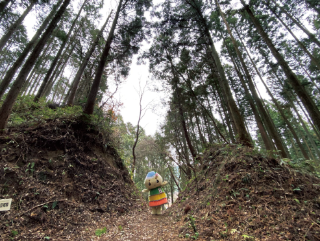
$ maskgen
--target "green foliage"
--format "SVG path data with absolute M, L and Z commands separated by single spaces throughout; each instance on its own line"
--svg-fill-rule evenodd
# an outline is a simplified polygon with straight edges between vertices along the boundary
M 318 161 L 312 160 L 302 160 L 300 159 L 296 160 L 292 160 L 285 158 L 286 159 L 281 159 L 280 164 L 285 165 L 287 165 L 298 171 L 299 171 L 307 173 L 311 173 L 317 177 L 320 178 L 320 165 Z
M 245 234 L 241 236 L 245 239 L 243 240 L 249 240 L 247 241 L 254 240 L 254 238 L 255 237 L 251 236 Z
M 31 171 L 30 172 L 32 176 L 34 172 L 34 168 L 35 164 L 33 161 L 32 163 L 28 163 L 27 168 L 25 172 Z
M 33 101 L 35 96 L 19 96 L 16 101 L 13 107 L 12 113 L 9 118 L 8 125 L 11 126 L 15 126 L 23 124 L 24 125 L 33 125 L 43 123 L 47 120 L 51 119 L 70 118 L 76 118 L 82 114 L 82 108 L 79 106 L 67 107 L 52 109 L 49 108 L 44 98 L 42 98 L 36 103 Z M 0 102 L 0 106 L 3 104 Z
M 230 194 L 234 196 L 235 197 L 237 197 L 237 194 L 239 197 L 240 193 L 236 191 L 233 190 L 233 188 L 231 192 L 230 190 Z
M 195 240 L 198 238 L 199 234 L 197 231 L 194 236 L 191 236 L 191 238 L 193 238 Z
M 106 233 L 107 229 L 106 227 L 105 227 L 101 229 L 97 229 L 95 232 L 95 235 L 99 237 Z
M 197 230 L 195 224 L 195 219 L 191 214 L 189 218 L 190 220 L 190 224 L 193 229 L 196 234 L 197 232 Z
M 53 209 L 57 206 L 58 202 L 59 201 L 55 201 L 54 203 L 53 201 L 52 208 Z
M 16 230 L 12 230 L 11 233 L 12 237 L 16 237 L 14 236 L 18 235 L 18 231 Z

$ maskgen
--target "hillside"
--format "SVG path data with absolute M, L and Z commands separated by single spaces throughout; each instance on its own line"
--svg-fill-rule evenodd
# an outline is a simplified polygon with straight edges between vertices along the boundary
M 130 178 L 129 174 L 122 161 L 106 136 L 97 131 L 95 127 L 78 121 L 74 119 L 59 119 L 49 120 L 36 125 L 29 124 L 10 128 L 7 134 L 0 136 L 0 199 L 13 198 L 11 211 L 1 213 L 0 220 L 1 225 L 0 232 L 0 240 L 7 240 L 13 238 L 20 240 L 34 240 L 47 238 L 63 240 L 67 239 L 78 240 L 88 237 L 96 237 L 95 232 L 98 228 L 102 228 L 109 223 L 111 219 L 134 209 L 141 210 L 145 206 Z
M 204 153 L 200 160 L 202 164 L 195 167 L 197 175 L 192 178 L 173 206 L 165 211 L 164 215 L 159 217 L 150 215 L 146 203 L 133 183 L 126 168 L 106 135 L 96 130 L 96 127 L 71 118 L 55 118 L 36 125 L 29 124 L 9 128 L 8 133 L 0 137 L 1 162 L 0 167 L 0 199 L 13 198 L 11 210 L 0 217 L 1 224 L 0 239 L 33 240 L 41 239 L 62 240 L 156 240 L 161 237 L 165 240 L 189 239 L 210 240 L 320 240 L 320 179 L 294 170 L 283 161 L 280 165 L 278 160 L 266 157 L 250 148 L 239 145 L 214 145 Z
M 266 157 L 256 152 L 251 148 L 243 147 L 236 145 L 215 145 L 203 155 L 203 164 L 197 173 L 197 177 L 189 183 L 171 209 L 167 209 L 167 214 L 173 216 L 180 226 L 180 236 L 187 237 L 197 237 L 201 240 L 309 240 L 313 241 L 320 240 L 320 180 L 312 176 L 295 171 L 284 163 L 280 165 L 278 160 Z

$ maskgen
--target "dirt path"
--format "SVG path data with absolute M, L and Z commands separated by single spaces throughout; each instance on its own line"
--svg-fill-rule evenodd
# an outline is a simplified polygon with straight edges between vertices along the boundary
M 130 241 L 153 240 L 175 241 L 176 240 L 187 240 L 179 236 L 179 223 L 175 220 L 174 216 L 170 216 L 167 214 L 155 216 L 145 211 L 140 212 L 136 211 L 121 216 L 115 220 L 114 219 L 111 225 L 110 222 L 106 226 L 108 231 L 99 238 L 97 236 L 94 240 Z M 99 224 L 103 227 L 102 223 Z

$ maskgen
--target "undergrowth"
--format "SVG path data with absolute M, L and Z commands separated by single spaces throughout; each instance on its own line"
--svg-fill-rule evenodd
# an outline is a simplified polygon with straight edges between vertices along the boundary
M 42 124 L 49 120 L 61 118 L 72 119 L 76 118 L 81 115 L 82 111 L 81 106 L 66 107 L 62 108 L 50 109 L 47 105 L 45 98 L 40 98 L 39 102 L 34 102 L 34 96 L 28 95 L 30 96 L 19 96 L 16 101 L 13 107 L 12 112 L 9 118 L 8 123 L 8 127 L 14 127 L 22 125 L 35 125 Z M 2 104 L 1 100 L 0 107 Z
M 9 118 L 8 123 L 8 127 L 31 126 L 36 126 L 44 124 L 50 120 L 56 120 L 58 119 L 62 121 L 66 120 L 83 121 L 82 117 L 83 115 L 83 107 L 79 105 L 69 106 L 64 106 L 53 109 L 48 107 L 49 102 L 46 101 L 45 98 L 40 98 L 38 102 L 34 102 L 34 95 L 29 95 L 27 96 L 19 96 L 16 101 L 13 107 L 12 112 Z M 120 150 L 120 139 L 115 130 L 117 129 L 115 118 L 110 111 L 102 111 L 97 104 L 93 114 L 89 117 L 90 122 L 87 123 L 86 128 L 89 129 L 93 129 L 101 133 L 103 137 L 106 137 L 106 145 L 111 146 L 119 152 Z M 0 108 L 3 103 L 5 96 L 1 102 L 0 100 Z
M 287 158 L 283 158 L 285 159 L 281 159 L 280 165 L 287 165 L 296 170 L 304 173 L 312 174 L 317 177 L 320 178 L 320 165 L 318 161 L 312 160 L 305 160 L 301 159 L 295 160 L 291 160 Z

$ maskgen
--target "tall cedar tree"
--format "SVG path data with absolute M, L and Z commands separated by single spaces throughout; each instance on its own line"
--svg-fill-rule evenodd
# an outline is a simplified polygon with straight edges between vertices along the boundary
M 119 33 L 123 38 L 120 44 L 128 46 L 124 50 L 128 54 L 132 54 L 129 48 L 133 49 L 133 53 L 138 51 L 139 47 L 135 46 L 133 42 L 137 41 L 136 38 L 141 42 L 143 37 L 143 24 L 141 18 L 143 18 L 144 11 L 145 7 L 147 10 L 151 5 L 151 0 L 120 0 L 118 6 L 104 49 L 102 54 L 97 68 L 95 72 L 95 77 L 89 93 L 88 99 L 83 113 L 89 115 L 93 114 L 95 104 L 101 81 L 101 79 L 105 65 L 110 53 L 111 45 L 115 37 L 115 31 L 118 24 L 119 17 L 123 11 L 123 18 L 128 14 L 128 10 L 134 9 L 136 14 L 135 18 L 131 21 L 124 20 L 127 25 L 123 24 L 121 27 L 124 29 L 119 28 Z
M 99 41 L 103 34 L 103 32 L 107 24 L 112 13 L 112 10 L 102 27 L 100 31 L 92 43 L 86 54 L 72 83 L 72 84 L 68 98 L 67 103 L 67 105 L 72 106 L 73 104 L 77 89 L 83 73 L 88 63 L 90 58 L 96 47 Z
M 320 112 L 314 101 L 305 88 L 300 82 L 295 74 L 291 69 L 288 64 L 280 53 L 276 48 L 272 42 L 268 35 L 263 29 L 258 19 L 254 15 L 249 6 L 245 4 L 244 0 L 241 0 L 245 10 L 259 33 L 271 51 L 273 55 L 277 60 L 282 69 L 294 90 L 301 100 L 308 112 L 314 124 L 320 129 Z
M 43 22 L 33 37 L 30 41 L 26 46 L 23 51 L 19 56 L 18 58 L 12 66 L 7 72 L 0 85 L 0 99 L 1 99 L 13 78 L 16 72 L 22 64 L 25 59 L 29 53 L 35 45 L 38 40 L 40 36 L 51 20 L 56 12 L 56 11 L 62 2 L 62 0 L 59 0 L 57 4 L 53 7 L 51 12 Z
M 57 64 L 59 59 L 61 56 L 62 52 L 64 49 L 70 37 L 73 30 L 76 25 L 78 19 L 84 7 L 88 1 L 89 0 L 84 0 L 84 1 L 75 18 L 69 30 L 67 35 L 64 39 L 61 45 L 59 50 L 51 64 L 49 69 L 46 74 L 45 78 L 44 78 L 36 96 L 35 95 L 34 101 L 37 102 L 44 94 L 45 89 L 48 83 L 53 71 Z
M 50 23 L 48 27 L 39 40 L 37 44 L 22 68 L 22 69 L 17 77 L 4 101 L 0 110 L 0 130 L 3 132 L 6 126 L 14 104 L 25 81 L 29 73 L 36 62 L 41 52 L 47 41 L 50 37 L 53 31 L 56 27 L 66 9 L 70 2 L 70 0 L 64 0 L 62 5 Z
M 20 17 L 11 25 L 7 31 L 2 37 L 0 40 L 0 51 L 1 51 L 8 41 L 13 34 L 18 28 L 19 26 L 23 21 L 28 14 L 32 9 L 36 3 L 36 1 L 32 1 L 30 4 Z

